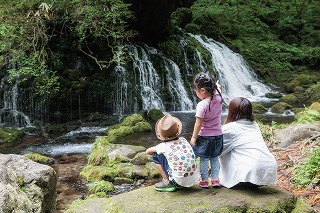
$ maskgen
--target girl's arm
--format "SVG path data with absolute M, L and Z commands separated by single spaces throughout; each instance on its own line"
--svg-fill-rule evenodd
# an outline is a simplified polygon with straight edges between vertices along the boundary
M 151 155 L 153 154 L 151 153 L 157 152 L 155 145 L 154 147 L 151 147 L 146 150 L 146 154 Z
M 196 117 L 196 122 L 195 120 L 194 128 L 191 140 L 190 139 L 190 143 L 192 146 L 196 145 L 196 141 L 201 128 L 203 122 L 203 118 Z

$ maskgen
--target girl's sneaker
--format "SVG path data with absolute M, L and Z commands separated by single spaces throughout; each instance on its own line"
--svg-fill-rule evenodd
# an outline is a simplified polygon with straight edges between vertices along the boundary
M 166 182 L 163 180 L 160 182 L 155 184 L 154 186 L 155 190 L 159 191 L 170 192 L 175 191 L 176 187 L 169 181 L 170 182 Z
M 212 179 L 211 183 L 212 187 L 219 187 L 220 186 L 220 182 L 219 179 Z
M 203 180 L 199 181 L 198 185 L 203 188 L 208 188 L 208 180 Z

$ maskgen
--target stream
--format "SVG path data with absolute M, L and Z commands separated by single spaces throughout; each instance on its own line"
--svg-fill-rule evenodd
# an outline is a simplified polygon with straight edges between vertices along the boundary
M 7 144 L 0 144 L 1 153 L 6 154 L 23 154 L 31 152 L 42 154 L 46 156 L 54 158 L 55 163 L 51 165 L 56 171 L 58 176 L 57 187 L 57 213 L 62 213 L 67 206 L 73 201 L 86 195 L 87 191 L 87 181 L 79 177 L 79 173 L 87 163 L 87 156 L 96 137 L 106 135 L 107 127 L 89 127 L 83 126 L 78 129 L 56 137 L 57 138 L 46 139 L 36 134 L 28 134 L 20 141 L 9 145 Z M 189 140 L 193 131 L 194 119 L 194 111 L 174 111 L 176 112 L 168 112 L 177 117 L 182 121 L 183 129 L 181 135 L 182 136 Z M 145 133 L 130 140 L 130 144 L 135 145 L 141 145 L 147 148 L 156 145 L 159 141 L 156 137 L 153 130 L 152 132 Z M 282 114 L 282 115 L 266 113 L 262 115 L 254 115 L 260 120 L 265 123 L 271 123 L 271 121 L 275 121 L 278 123 L 292 122 L 293 116 L 289 114 Z M 137 186 L 134 184 L 124 184 L 119 186 L 115 186 L 115 190 L 109 195 L 113 195 L 129 191 L 142 186 L 154 184 L 150 182 L 146 182 Z M 224 113 L 222 118 L 224 119 L 227 113 Z

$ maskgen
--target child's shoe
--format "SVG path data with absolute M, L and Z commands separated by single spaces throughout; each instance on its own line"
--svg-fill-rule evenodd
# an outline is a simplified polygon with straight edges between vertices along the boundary
M 208 188 L 208 180 L 203 180 L 199 181 L 198 185 L 203 188 Z
M 220 182 L 219 179 L 212 179 L 211 182 L 211 186 L 214 187 L 219 187 L 220 186 Z
M 155 184 L 154 186 L 155 190 L 160 191 L 167 192 L 171 192 L 175 190 L 177 188 L 169 181 L 170 182 L 166 182 L 163 180 L 160 182 Z

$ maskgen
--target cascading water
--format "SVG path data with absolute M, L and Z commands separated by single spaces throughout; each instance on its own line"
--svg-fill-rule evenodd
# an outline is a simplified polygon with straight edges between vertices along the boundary
M 240 96 L 245 97 L 252 101 L 257 102 L 270 101 L 270 99 L 264 97 L 267 92 L 272 92 L 271 88 L 264 84 L 260 82 L 255 74 L 248 65 L 245 61 L 242 56 L 236 53 L 231 50 L 225 45 L 203 36 L 197 35 L 190 35 L 194 38 L 207 50 L 211 53 L 212 59 L 212 63 L 215 69 L 218 73 L 218 78 L 223 90 L 223 94 L 224 100 L 227 104 L 235 97 L 239 97 Z
M 18 85 L 16 81 L 11 85 L 5 84 L 5 80 L 3 78 L 1 82 L 1 87 L 4 91 L 3 95 L 3 99 L 0 103 L 1 103 L 0 116 L 0 125 L 7 127 L 14 127 L 19 128 L 24 127 L 28 127 L 32 126 L 29 117 L 22 112 L 18 110 Z
M 155 108 L 163 111 L 168 110 L 180 110 L 178 111 L 190 110 L 193 108 L 193 104 L 189 97 L 188 98 L 187 92 L 184 86 L 179 67 L 171 60 L 165 57 L 158 51 L 154 48 L 149 47 L 145 45 L 130 45 L 129 48 L 132 54 L 133 58 L 133 65 L 134 71 L 136 76 L 139 76 L 139 82 L 140 92 L 142 100 L 142 109 L 151 110 L 149 109 Z M 169 104 L 164 103 L 165 98 L 163 95 L 163 91 L 166 91 L 169 95 L 171 100 Z M 157 71 L 160 69 L 163 70 L 163 74 L 160 76 Z M 154 68 L 158 63 L 159 69 Z M 168 104 L 171 108 L 169 109 Z M 155 61 L 156 58 L 158 62 Z

